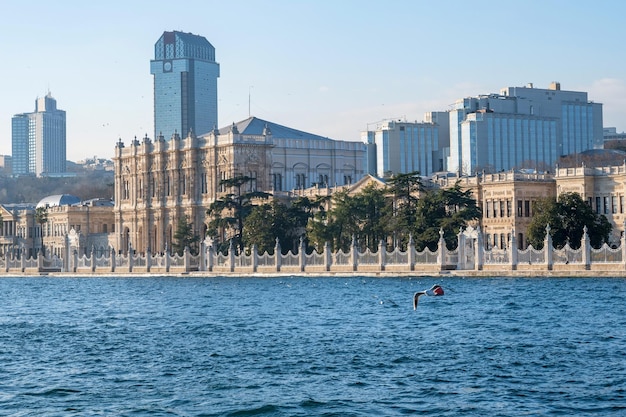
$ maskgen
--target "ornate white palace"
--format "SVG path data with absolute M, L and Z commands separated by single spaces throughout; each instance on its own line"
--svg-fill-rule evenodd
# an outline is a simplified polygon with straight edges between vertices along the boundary
M 291 190 L 319 186 L 343 185 L 358 181 L 365 173 L 366 155 L 365 144 L 358 142 L 338 141 L 304 132 L 252 117 L 243 121 L 199 137 L 190 132 L 184 139 L 175 133 L 168 141 L 162 135 L 153 141 L 145 136 L 141 141 L 134 139 L 127 148 L 120 139 L 115 149 L 115 247 L 125 253 L 131 245 L 139 252 L 163 252 L 172 247 L 173 236 L 178 220 L 187 215 L 196 236 L 206 236 L 206 211 L 209 205 L 229 191 L 220 187 L 220 181 L 242 175 L 253 178 L 247 185 L 250 191 L 265 191 L 275 194 L 288 194 Z

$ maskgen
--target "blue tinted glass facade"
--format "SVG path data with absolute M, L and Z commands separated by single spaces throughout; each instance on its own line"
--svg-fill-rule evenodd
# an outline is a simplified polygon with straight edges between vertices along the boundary
M 37 99 L 35 112 L 15 115 L 12 119 L 12 148 L 13 174 L 17 175 L 32 174 L 39 176 L 66 172 L 66 112 L 56 108 L 56 101 L 49 94 L 43 98 Z
M 13 174 L 26 174 L 30 171 L 28 170 L 29 152 L 29 118 L 27 114 L 22 114 L 12 117 L 12 166 Z
M 181 32 L 165 32 L 155 44 L 155 59 L 151 61 L 151 72 L 154 77 L 154 117 L 155 137 L 162 135 L 169 139 L 175 132 L 184 137 L 190 132 L 200 136 L 218 126 L 217 97 L 217 79 L 219 75 L 219 64 L 215 62 L 215 49 L 204 37 Z
M 489 172 L 523 168 L 534 168 L 545 171 L 552 170 L 559 157 L 602 147 L 603 140 L 602 125 L 602 105 L 588 101 L 586 93 L 560 90 L 560 84 L 554 82 L 549 89 L 539 89 L 532 87 L 511 87 L 504 89 L 500 93 L 458 100 L 450 114 L 450 148 L 448 166 L 449 171 L 460 171 L 469 174 L 485 170 Z

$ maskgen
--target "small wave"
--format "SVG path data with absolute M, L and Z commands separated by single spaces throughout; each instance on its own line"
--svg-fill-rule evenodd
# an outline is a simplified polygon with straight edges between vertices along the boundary
M 268 405 L 264 405 L 260 407 L 243 410 L 239 410 L 231 412 L 225 415 L 232 417 L 241 417 L 254 416 L 268 414 L 275 413 L 279 411 L 279 407 L 269 404 Z
M 79 390 L 64 388 L 55 388 L 47 390 L 40 392 L 27 392 L 22 395 L 31 396 L 54 397 L 63 397 L 75 394 L 81 393 L 81 391 Z

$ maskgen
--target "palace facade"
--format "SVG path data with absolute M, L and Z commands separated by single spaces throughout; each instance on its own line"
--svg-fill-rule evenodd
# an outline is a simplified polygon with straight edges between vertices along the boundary
M 178 221 L 186 217 L 196 235 L 205 237 L 208 222 L 206 211 L 210 204 L 231 191 L 221 187 L 220 181 L 242 175 L 252 178 L 246 191 L 265 191 L 277 195 L 288 195 L 291 190 L 349 184 L 358 181 L 365 173 L 366 157 L 365 144 L 359 142 L 339 141 L 307 133 L 253 117 L 199 137 L 190 132 L 184 139 L 175 133 L 168 141 L 162 135 L 153 141 L 145 136 L 141 141 L 134 139 L 128 147 L 120 140 L 115 148 L 115 248 L 125 253 L 130 249 L 142 252 L 163 252 L 171 248 Z

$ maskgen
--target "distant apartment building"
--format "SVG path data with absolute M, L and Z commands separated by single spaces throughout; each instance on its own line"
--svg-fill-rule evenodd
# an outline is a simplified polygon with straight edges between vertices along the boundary
M 206 134 L 218 126 L 217 81 L 219 74 L 219 65 L 215 60 L 215 48 L 202 36 L 176 31 L 169 32 L 165 31 L 156 43 L 154 49 L 154 58 L 150 63 L 150 71 L 154 78 L 154 137 L 164 136 L 169 139 L 175 134 L 185 138 L 191 131 L 196 135 Z
M 457 100 L 450 114 L 450 156 L 448 160 L 448 170 L 468 174 L 480 172 L 499 172 L 504 170 L 529 168 L 545 171 L 553 170 L 559 157 L 603 147 L 602 104 L 589 101 L 586 92 L 563 91 L 558 82 L 553 82 L 548 89 L 534 88 L 531 83 L 525 87 L 505 87 L 499 93 Z
M 58 109 L 56 101 L 49 92 L 45 97 L 37 98 L 34 112 L 18 114 L 12 118 L 12 175 L 56 176 L 66 172 L 66 112 Z
M 0 155 L 0 172 L 4 173 L 5 174 L 11 174 L 12 172 L 12 156 L 10 155 Z
M 448 112 L 433 112 L 427 113 L 424 122 L 408 122 L 404 120 L 389 120 L 378 123 L 374 129 L 362 132 L 362 140 L 367 144 L 368 154 L 368 173 L 382 178 L 395 174 L 413 172 L 417 171 L 426 176 L 445 169 L 445 159 L 449 134 Z

